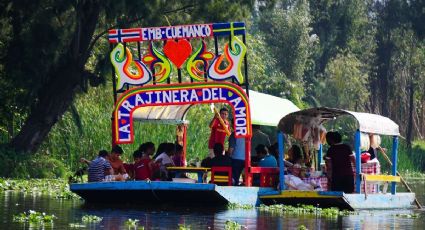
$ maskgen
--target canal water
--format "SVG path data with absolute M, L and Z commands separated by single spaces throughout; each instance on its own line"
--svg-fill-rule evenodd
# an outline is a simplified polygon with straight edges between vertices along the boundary
M 139 220 L 138 227 L 142 226 L 146 229 L 178 229 L 180 225 L 196 229 L 224 229 L 227 220 L 235 221 L 245 227 L 241 229 L 296 229 L 302 225 L 309 229 L 425 229 L 425 210 L 389 210 L 361 211 L 356 215 L 333 217 L 323 217 L 311 215 L 298 216 L 294 215 L 288 215 L 278 216 L 260 212 L 256 209 L 244 210 L 213 210 L 200 207 L 183 208 L 179 207 L 146 207 L 134 206 L 104 207 L 85 205 L 83 200 L 62 200 L 47 196 L 37 196 L 16 192 L 1 192 L 0 197 L 0 216 L 1 220 L 0 229 L 139 229 L 137 228 L 130 228 L 124 223 L 129 219 Z M 58 217 L 53 224 L 47 224 L 43 226 L 13 222 L 13 215 L 31 210 L 53 214 Z M 422 204 L 425 204 L 425 184 L 423 180 L 419 180 L 411 184 Z M 95 215 L 103 218 L 101 222 L 94 224 L 83 224 L 81 218 L 85 215 Z M 410 214 L 418 214 L 418 218 L 412 218 Z

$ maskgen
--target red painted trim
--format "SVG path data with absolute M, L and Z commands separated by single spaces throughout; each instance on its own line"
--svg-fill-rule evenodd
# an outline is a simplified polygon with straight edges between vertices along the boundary
M 249 187 L 252 186 L 252 174 L 250 169 L 251 165 L 251 158 L 250 160 L 251 154 L 250 156 L 251 150 L 251 137 L 249 137 L 245 139 L 245 185 Z
M 186 161 L 187 145 L 187 124 L 184 124 L 183 131 L 183 163 L 185 167 L 186 165 Z
M 111 135 L 112 140 L 111 143 L 112 147 L 116 146 L 116 142 L 114 141 L 116 141 L 115 128 L 115 119 L 114 114 L 113 112 L 111 120 L 112 130 L 112 137 Z

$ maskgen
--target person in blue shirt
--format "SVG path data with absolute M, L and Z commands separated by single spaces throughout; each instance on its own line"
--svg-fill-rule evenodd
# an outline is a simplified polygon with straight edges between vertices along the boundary
M 255 149 L 258 157 L 259 157 L 260 161 L 258 162 L 258 166 L 261 167 L 277 167 L 277 161 L 275 157 L 269 154 L 268 150 L 266 146 L 262 144 L 258 144 Z
M 237 138 L 236 139 L 235 134 L 234 132 L 230 135 L 229 140 L 229 147 L 228 151 L 231 158 L 233 183 L 235 186 L 239 185 L 239 180 L 242 172 L 245 166 L 245 138 Z

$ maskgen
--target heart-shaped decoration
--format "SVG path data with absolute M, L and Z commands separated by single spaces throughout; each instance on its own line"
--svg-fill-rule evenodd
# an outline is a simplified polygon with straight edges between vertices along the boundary
M 233 96 L 233 92 L 228 91 L 228 96 L 229 98 Z
M 182 40 L 178 40 L 177 42 L 173 40 L 168 40 L 165 45 L 163 49 L 164 50 L 164 54 L 168 57 L 170 61 L 174 63 L 179 70 L 181 67 L 190 55 L 192 52 L 192 47 L 189 41 L 188 41 L 184 39 Z
M 203 94 L 201 90 L 200 90 L 196 92 L 199 98 L 200 97 L 203 95 Z
M 121 119 L 120 121 L 122 125 L 126 124 L 128 122 L 124 119 Z

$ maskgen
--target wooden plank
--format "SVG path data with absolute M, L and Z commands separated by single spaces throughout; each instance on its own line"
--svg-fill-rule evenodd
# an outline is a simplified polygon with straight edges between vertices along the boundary
M 377 175 L 367 174 L 363 174 L 363 176 L 364 180 L 369 181 L 377 181 L 394 182 L 400 182 L 400 178 L 399 176 L 385 175 Z

